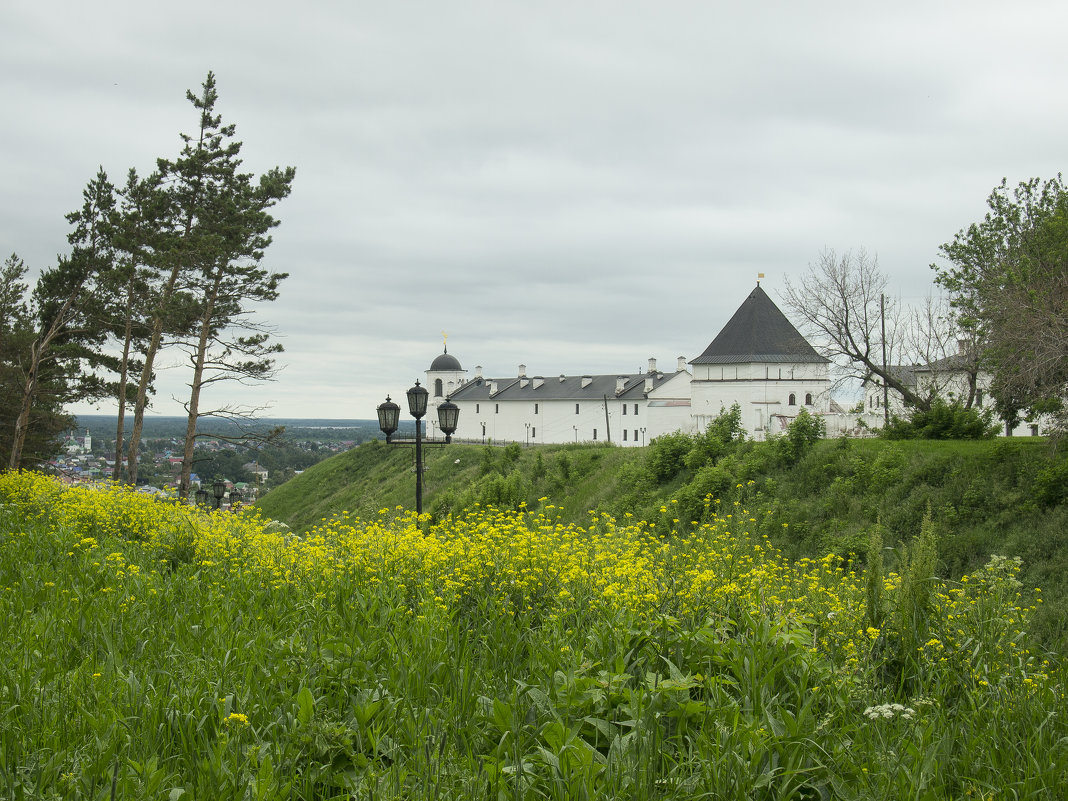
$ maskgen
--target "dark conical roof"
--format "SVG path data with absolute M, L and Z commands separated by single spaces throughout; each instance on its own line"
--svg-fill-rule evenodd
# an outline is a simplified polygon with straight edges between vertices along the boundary
M 758 362 L 824 362 L 829 361 L 818 354 L 804 337 L 800 334 L 758 284 L 715 338 L 702 354 L 689 363 L 694 364 L 724 364 Z
M 457 359 L 446 351 L 435 358 L 430 367 L 430 371 L 458 371 L 463 369 Z

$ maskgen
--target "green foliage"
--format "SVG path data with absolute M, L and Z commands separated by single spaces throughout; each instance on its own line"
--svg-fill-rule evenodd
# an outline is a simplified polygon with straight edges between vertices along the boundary
M 884 598 L 883 539 L 882 526 L 877 524 L 870 530 L 866 556 L 865 578 L 866 596 L 866 612 L 869 626 L 880 630 L 883 625 L 884 617 Z
M 1053 454 L 1044 439 L 1032 437 L 988 440 L 918 440 L 844 439 L 819 441 L 793 466 L 780 461 L 777 442 L 736 442 L 731 453 L 693 473 L 681 468 L 669 482 L 657 481 L 650 466 L 653 450 L 583 445 L 525 447 L 515 468 L 525 477 L 526 503 L 534 509 L 546 495 L 564 520 L 586 524 L 589 510 L 656 521 L 660 507 L 675 501 L 683 532 L 692 520 L 703 520 L 705 497 L 710 491 L 721 504 L 761 502 L 770 511 L 749 526 L 795 558 L 835 552 L 845 559 L 868 552 L 871 527 L 881 525 L 885 545 L 919 531 L 926 514 L 942 533 L 938 546 L 943 569 L 949 578 L 980 568 L 994 552 L 1023 559 L 1021 578 L 1027 588 L 1043 586 L 1045 602 L 1036 613 L 1036 626 L 1049 646 L 1068 640 L 1068 508 L 1063 490 L 1064 452 Z M 322 462 L 263 497 L 257 504 L 268 516 L 289 522 L 297 532 L 342 509 L 372 514 L 397 505 L 412 506 L 414 495 L 411 450 L 373 441 Z M 428 452 L 425 501 L 437 516 L 460 508 L 459 497 L 490 474 L 506 478 L 510 470 L 481 474 L 481 466 L 502 450 L 475 445 L 456 444 Z M 539 453 L 547 473 L 540 479 L 532 475 Z
M 932 612 L 937 556 L 937 547 L 933 524 L 929 511 L 923 519 L 919 535 L 902 550 L 900 586 L 897 595 L 897 603 L 894 613 L 899 661 L 906 673 L 902 679 L 911 679 L 917 671 L 918 647 L 923 643 L 930 628 L 930 617 Z
M 710 501 L 728 497 L 736 479 L 729 468 L 716 464 L 708 464 L 698 469 L 692 480 L 682 486 L 675 496 L 678 503 L 678 511 L 679 519 L 686 522 L 705 522 L 708 518 Z
M 704 432 L 693 437 L 691 446 L 684 459 L 685 466 L 692 471 L 697 471 L 704 465 L 717 460 L 731 451 L 735 443 L 744 441 L 744 431 L 741 421 L 741 408 L 736 402 L 729 410 L 722 409 L 708 426 Z
M 1068 267 L 1068 190 L 1059 174 L 1050 180 L 1030 179 L 1010 188 L 1004 178 L 986 200 L 989 210 L 984 219 L 958 232 L 952 241 L 939 248 L 949 265 L 933 265 L 938 283 L 951 292 L 958 327 L 982 346 L 985 367 L 994 374 L 992 390 L 1000 415 L 1009 422 L 1017 420 L 1024 409 L 1035 410 L 1049 400 L 1064 398 L 1068 389 L 1068 358 L 1064 345 L 1068 332 L 1063 310 L 1068 302 L 1068 289 L 1063 279 Z M 1063 429 L 1066 418 L 1058 415 L 1057 421 Z
M 797 416 L 790 424 L 785 435 L 776 440 L 782 460 L 787 464 L 795 464 L 811 449 L 813 445 L 825 436 L 826 426 L 824 419 L 810 414 L 802 407 L 799 411 Z
M 1006 797 L 1060 801 L 1068 768 L 1064 667 L 1024 657 L 1028 634 L 1018 628 L 1016 561 L 995 557 L 962 586 L 933 581 L 934 531 L 929 525 L 903 552 L 904 575 L 896 590 L 859 575 L 852 603 L 861 601 L 864 585 L 881 587 L 893 620 L 869 652 L 837 649 L 841 616 L 784 614 L 786 599 L 767 596 L 754 605 L 729 594 L 707 615 L 679 615 L 671 588 L 663 587 L 665 608 L 643 616 L 625 608 L 607 609 L 599 595 L 529 600 L 554 610 L 511 607 L 496 587 L 477 588 L 461 605 L 441 606 L 441 585 L 367 579 L 353 559 L 302 579 L 265 577 L 250 565 L 211 563 L 195 553 L 160 571 L 160 548 L 105 532 L 92 544 L 5 499 L 0 506 L 0 637 L 33 648 L 8 648 L 0 662 L 0 797 L 52 799 L 165 798 L 258 799 L 397 798 L 574 799 L 639 801 L 670 798 L 859 799 Z M 879 671 L 895 655 L 893 633 L 918 622 L 910 683 Z M 940 594 L 970 591 L 951 621 L 938 611 Z M 721 572 L 729 565 L 712 552 L 694 568 Z M 753 552 L 761 540 L 738 538 L 736 555 Z M 853 604 L 819 606 L 815 607 L 849 616 Z M 457 452 L 477 471 L 477 448 Z M 1020 643 L 1019 660 L 1003 655 L 1010 641 Z M 841 576 L 834 560 L 825 560 L 825 577 Z M 672 555 L 686 557 L 686 545 L 675 542 Z M 102 515 L 101 531 L 120 529 Z M 378 445 L 367 450 L 379 457 L 391 449 Z
M 1062 454 L 1051 460 L 1049 464 L 1040 469 L 1035 476 L 1034 489 L 1037 501 L 1045 508 L 1062 505 L 1068 500 L 1068 455 Z
M 547 469 L 542 451 L 538 450 L 535 456 L 534 464 L 531 470 L 531 477 L 533 481 L 537 482 L 543 479 L 547 474 Z
M 477 504 L 484 506 L 492 506 L 502 509 L 519 509 L 529 496 L 529 486 L 520 470 L 513 470 L 506 476 L 495 474 L 486 477 L 470 487 L 467 491 L 459 496 L 452 511 L 472 508 Z
M 948 403 L 941 399 L 936 399 L 927 410 L 915 409 L 907 419 L 893 414 L 889 425 L 880 430 L 880 436 L 889 439 L 988 439 L 996 436 L 999 427 L 993 422 L 991 410 L 964 406 L 958 401 Z
M 655 480 L 660 483 L 664 483 L 674 478 L 685 466 L 685 457 L 693 445 L 692 437 L 682 432 L 674 432 L 657 437 L 651 441 L 647 461 L 648 469 Z
M 488 445 L 482 448 L 480 456 L 479 469 L 479 476 L 485 476 L 497 471 L 497 466 L 496 455 L 493 447 Z
M 514 442 L 504 446 L 501 456 L 502 466 L 506 468 L 517 463 L 522 453 L 522 448 L 519 443 Z
M 109 331 L 100 321 L 105 314 L 114 259 L 107 223 L 115 204 L 114 189 L 102 168 L 84 190 L 82 208 L 66 216 L 73 228 L 68 237 L 71 254 L 58 257 L 56 265 L 42 269 L 32 289 L 25 283 L 26 265 L 14 254 L 5 262 L 0 275 L 0 362 L 0 425 L 4 430 L 0 440 L 6 447 L 2 457 L 8 467 L 35 466 L 58 453 L 56 429 L 70 424 L 62 409 L 68 404 L 85 400 L 97 400 L 110 394 L 103 373 L 115 367 L 116 361 L 103 346 Z

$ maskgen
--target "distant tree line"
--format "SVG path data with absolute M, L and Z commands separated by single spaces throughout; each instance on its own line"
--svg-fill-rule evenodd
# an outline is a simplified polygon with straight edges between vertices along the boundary
M 259 303 L 275 300 L 285 273 L 271 272 L 260 266 L 277 220 L 270 211 L 291 192 L 295 168 L 274 168 L 257 177 L 241 170 L 240 147 L 233 124 L 224 125 L 215 108 L 218 97 L 214 75 L 209 72 L 198 94 L 186 93 L 198 116 L 193 134 L 181 134 L 182 148 L 174 159 L 159 158 L 152 174 L 142 177 L 131 168 L 122 187 L 115 187 L 102 167 L 86 187 L 81 208 L 68 214 L 70 251 L 44 270 L 31 288 L 25 262 L 15 254 L 4 262 L 0 279 L 0 447 L 10 469 L 39 464 L 57 452 L 59 436 L 73 421 L 64 411 L 73 402 L 113 399 L 117 409 L 115 480 L 138 481 L 140 441 L 160 354 L 169 349 L 180 355 L 189 373 L 180 493 L 188 494 L 196 439 L 214 435 L 197 425 L 207 416 L 250 421 L 258 410 L 224 403 L 211 409 L 206 403 L 205 390 L 222 381 L 270 381 L 276 370 L 275 357 L 282 349 L 253 311 Z M 270 437 L 246 429 L 238 439 Z
M 1068 193 L 1060 175 L 1050 180 L 1030 179 L 1011 189 L 1005 180 L 990 194 L 985 219 L 963 229 L 939 249 L 944 262 L 932 265 L 936 286 L 946 293 L 943 301 L 931 299 L 918 307 L 904 308 L 886 292 L 889 278 L 865 251 L 824 251 L 799 283 L 785 286 L 785 306 L 841 370 L 842 379 L 873 380 L 895 391 L 913 412 L 946 420 L 946 410 L 970 410 L 980 397 L 979 374 L 992 375 L 990 390 L 997 413 L 1010 430 L 1022 420 L 1046 414 L 1060 432 L 1068 426 Z M 909 381 L 899 365 L 944 366 L 943 383 L 933 371 L 934 380 L 921 386 Z M 946 397 L 949 386 L 959 387 L 954 398 Z M 963 392 L 957 380 L 964 377 Z

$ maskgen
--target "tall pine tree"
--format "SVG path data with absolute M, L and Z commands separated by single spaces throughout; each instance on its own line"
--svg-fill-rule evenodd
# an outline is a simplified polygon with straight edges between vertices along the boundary
M 207 412 L 202 407 L 202 392 L 209 386 L 225 380 L 251 381 L 268 380 L 273 374 L 273 357 L 282 347 L 270 341 L 270 331 L 254 317 L 251 305 L 275 299 L 284 274 L 265 271 L 260 263 L 271 240 L 269 230 L 279 224 L 269 210 L 290 192 L 296 170 L 275 168 L 257 178 L 240 170 L 241 143 L 235 139 L 235 125 L 224 125 L 214 108 L 218 99 L 214 75 L 209 72 L 198 95 L 187 91 L 187 98 L 198 112 L 199 124 L 196 134 L 182 135 L 183 147 L 176 160 L 158 160 L 157 172 L 150 180 L 161 209 L 161 234 L 151 257 L 162 279 L 135 407 L 135 419 L 128 460 L 132 480 L 136 480 L 137 449 L 153 363 L 166 330 L 189 332 L 175 338 L 188 354 L 191 373 L 189 398 L 185 402 L 187 424 L 180 490 L 183 496 L 189 492 L 193 455 L 200 419 L 209 414 L 239 416 L 249 411 L 226 404 Z

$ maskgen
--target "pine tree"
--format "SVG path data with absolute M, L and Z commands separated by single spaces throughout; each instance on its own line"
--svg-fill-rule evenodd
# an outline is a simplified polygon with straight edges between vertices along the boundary
M 21 348 L 16 385 L 17 399 L 8 466 L 14 470 L 23 464 L 26 441 L 33 427 L 55 419 L 66 404 L 80 400 L 99 398 L 106 394 L 106 382 L 96 370 L 114 368 L 114 360 L 102 351 L 108 330 L 101 325 L 102 305 L 107 299 L 101 289 L 106 283 L 113 264 L 108 221 L 114 207 L 114 188 L 101 168 L 83 191 L 83 208 L 66 216 L 75 229 L 67 237 L 72 246 L 72 254 L 58 258 L 57 265 L 42 272 L 33 290 L 28 307 L 29 333 L 22 336 L 29 341 Z
M 285 274 L 266 271 L 259 265 L 270 242 L 269 230 L 279 224 L 269 210 L 289 193 L 296 170 L 274 168 L 258 178 L 240 171 L 240 142 L 235 139 L 235 125 L 224 125 L 214 108 L 218 98 L 214 75 L 209 72 L 198 96 L 189 91 L 186 96 L 200 115 L 196 135 L 181 135 L 184 145 L 176 160 L 158 160 L 158 170 L 150 180 L 161 209 L 162 233 L 154 249 L 153 259 L 163 277 L 137 397 L 129 457 L 131 479 L 136 481 L 136 454 L 153 362 L 166 329 L 181 333 L 174 340 L 187 352 L 191 371 L 190 395 L 185 404 L 188 420 L 180 492 L 188 494 L 198 421 L 206 415 L 244 416 L 254 411 L 226 405 L 206 412 L 202 407 L 202 393 L 208 386 L 225 380 L 250 381 L 270 380 L 274 372 L 274 356 L 282 347 L 270 341 L 270 330 L 252 316 L 251 304 L 274 300 Z

